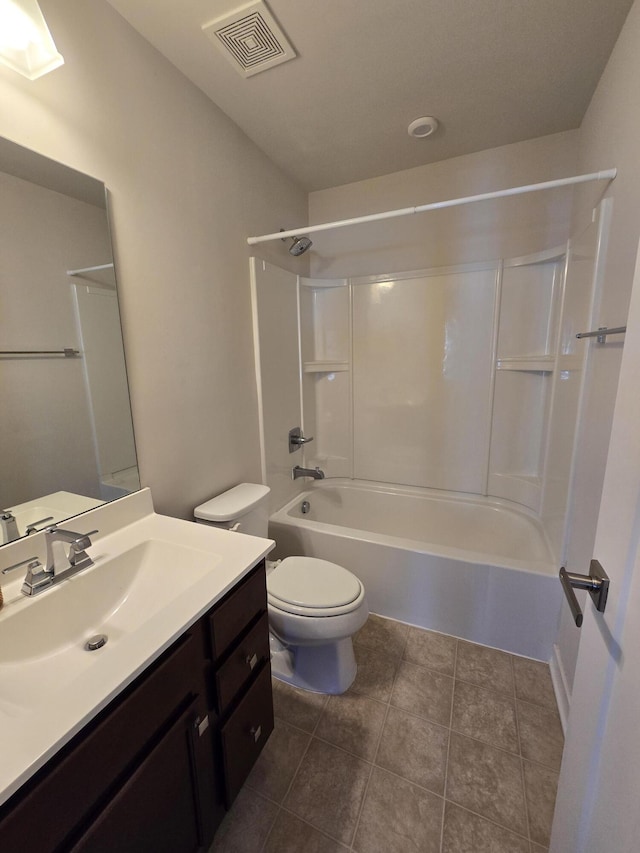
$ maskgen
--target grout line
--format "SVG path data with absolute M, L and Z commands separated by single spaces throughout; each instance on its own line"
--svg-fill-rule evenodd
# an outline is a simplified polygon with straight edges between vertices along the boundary
M 451 739 L 453 728 L 453 717 L 456 688 L 457 672 L 459 645 L 459 641 L 456 640 L 454 657 L 453 680 L 453 686 L 451 708 L 449 724 L 449 734 L 447 744 L 447 749 L 445 765 L 445 773 L 443 791 L 443 797 L 444 801 L 441 825 L 440 842 L 440 853 L 444 845 L 444 834 L 447 790 L 448 782 L 449 759 L 451 743 Z
M 348 850 L 355 851 L 354 846 L 369 788 L 375 765 L 375 763 L 382 738 L 391 706 L 390 703 L 391 698 L 402 660 L 402 656 L 398 659 L 388 698 L 386 702 L 386 709 L 385 713 L 377 740 L 371 764 L 371 768 L 364 791 L 354 828 L 353 836 Z M 407 644 L 408 632 L 403 645 L 402 654 L 403 654 Z
M 532 841 L 527 837 L 528 836 L 514 830 L 510 827 L 484 815 L 460 804 L 452 800 L 446 800 L 446 803 L 450 803 L 457 808 L 503 830 L 505 830 L 518 838 L 529 843 L 537 843 Z
M 308 742 L 297 765 L 290 782 L 282 798 L 281 803 L 278 803 L 278 810 L 263 844 L 260 850 L 264 850 L 275 825 L 276 820 L 279 814 L 283 809 L 283 805 L 290 792 L 306 755 L 310 747 L 313 737 L 313 733 L 304 732 L 309 738 Z M 313 731 L 315 732 L 326 707 L 329 701 L 326 701 L 322 711 L 317 720 Z M 304 731 L 294 726 L 298 731 Z M 288 724 L 283 719 L 284 724 Z
M 527 838 L 531 847 L 530 823 L 529 818 L 529 809 L 527 800 L 526 785 L 524 770 L 524 764 L 522 754 L 522 747 L 520 733 L 520 723 L 518 709 L 518 700 L 516 683 L 515 678 L 515 668 L 512 661 L 512 667 L 514 686 L 514 703 L 516 727 L 516 732 L 518 744 L 518 750 L 521 774 L 525 821 L 527 830 Z
M 341 846 L 345 851 L 350 849 L 345 843 L 325 830 L 320 829 L 309 821 L 297 814 L 289 808 L 282 806 L 280 810 L 290 815 L 322 835 L 326 838 L 335 842 Z

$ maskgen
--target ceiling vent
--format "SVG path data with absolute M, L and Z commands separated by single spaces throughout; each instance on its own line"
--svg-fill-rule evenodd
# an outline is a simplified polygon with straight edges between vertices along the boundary
M 202 30 L 222 52 L 242 76 L 248 77 L 273 67 L 296 57 L 296 53 L 265 4 L 262 0 L 257 0 L 241 7 L 233 12 L 203 25 Z

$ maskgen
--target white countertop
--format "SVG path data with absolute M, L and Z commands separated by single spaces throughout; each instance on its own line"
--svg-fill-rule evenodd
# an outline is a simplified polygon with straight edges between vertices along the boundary
M 232 587 L 275 546 L 271 541 L 155 514 L 148 489 L 90 511 L 66 522 L 64 526 L 82 534 L 98 527 L 90 553 L 96 565 L 32 599 L 18 593 L 25 572 L 21 570 L 1 578 L 6 604 L 0 612 L 0 804 L 6 801 L 18 788 Z M 55 612 L 56 597 L 87 572 L 97 572 L 113 557 L 148 540 L 192 549 L 207 566 L 180 588 L 149 615 L 141 611 L 141 626 L 133 632 L 116 633 L 100 651 L 87 652 L 76 642 L 60 653 L 29 655 L 26 661 L 6 653 L 10 622 L 28 614 L 32 622 L 39 603 L 49 596 L 48 612 Z M 0 569 L 36 554 L 44 562 L 44 534 L 38 534 L 0 548 Z

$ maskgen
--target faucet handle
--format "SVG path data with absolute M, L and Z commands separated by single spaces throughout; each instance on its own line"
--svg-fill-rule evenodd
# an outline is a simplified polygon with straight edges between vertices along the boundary
M 27 526 L 26 531 L 27 537 L 33 533 L 38 532 L 38 525 L 43 524 L 49 522 L 53 520 L 53 516 L 50 516 L 34 522 L 33 522 Z
M 70 543 L 69 553 L 68 557 L 70 566 L 77 566 L 80 561 L 88 560 L 87 567 L 93 563 L 90 558 L 86 553 L 86 549 L 92 546 L 91 538 L 89 537 L 100 531 L 96 529 L 84 534 L 79 535 L 75 540 Z
M 36 568 L 39 563 L 39 559 L 36 555 L 28 558 L 17 563 L 2 569 L 2 575 L 7 574 L 12 571 L 29 564 L 29 568 Z
M 88 538 L 95 534 L 99 533 L 99 529 L 95 529 L 90 531 L 85 534 L 82 534 L 78 537 L 79 539 Z
M 289 453 L 293 453 L 306 443 L 313 441 L 313 437 L 304 437 L 301 427 L 295 427 L 290 430 L 288 434 L 288 443 Z

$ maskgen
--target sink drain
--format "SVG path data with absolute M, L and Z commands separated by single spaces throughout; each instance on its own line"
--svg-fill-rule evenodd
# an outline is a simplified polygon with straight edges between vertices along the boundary
M 107 643 L 108 639 L 107 635 L 103 634 L 99 634 L 92 637 L 87 640 L 84 647 L 86 649 L 84 650 L 93 651 L 101 648 Z

